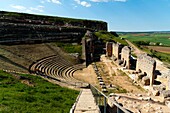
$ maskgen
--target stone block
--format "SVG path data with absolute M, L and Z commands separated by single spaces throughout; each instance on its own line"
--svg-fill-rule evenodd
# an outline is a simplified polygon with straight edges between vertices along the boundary
M 165 105 L 169 108 L 170 108 L 170 101 L 165 101 Z
M 160 94 L 159 90 L 153 90 L 152 92 L 153 96 L 159 96 Z
M 161 96 L 163 96 L 165 98 L 170 97 L 170 90 L 164 90 L 161 92 Z
M 150 85 L 150 78 L 147 76 L 146 76 L 142 78 L 142 84 L 145 85 Z

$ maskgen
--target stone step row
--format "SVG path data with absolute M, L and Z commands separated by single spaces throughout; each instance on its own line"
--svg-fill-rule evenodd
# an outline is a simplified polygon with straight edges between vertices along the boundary
M 94 62 L 93 66 L 93 70 L 94 69 L 97 76 L 98 81 L 100 86 L 101 86 L 102 90 L 102 92 L 107 92 L 107 89 L 102 77 L 100 73 L 96 64 Z
M 34 63 L 30 68 L 30 72 L 35 73 L 39 75 L 46 76 L 47 78 L 49 77 L 54 78 L 60 81 L 67 83 L 71 85 L 74 85 L 78 83 L 82 84 L 81 81 L 78 80 L 74 78 L 74 72 L 83 68 L 85 67 L 81 64 L 76 65 L 72 65 L 65 60 L 61 57 L 59 56 L 61 55 L 55 55 L 53 56 L 47 57 L 43 59 L 41 59 Z

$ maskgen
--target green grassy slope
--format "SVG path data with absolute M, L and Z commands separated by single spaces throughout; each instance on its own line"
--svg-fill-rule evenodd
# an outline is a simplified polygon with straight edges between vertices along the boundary
M 56 45 L 61 48 L 61 49 L 67 53 L 79 53 L 81 56 L 82 50 L 82 46 L 79 44 L 74 44 L 76 45 L 69 43 L 64 43 L 56 42 Z
M 19 78 L 11 75 L 7 73 L 0 71 L 0 112 L 4 112 L 11 113 L 15 112 L 16 113 L 34 113 L 38 112 L 43 113 L 69 113 L 69 111 L 79 93 L 78 91 L 72 90 L 55 85 L 41 78 L 36 76 L 26 75 L 19 75 L 21 76 L 19 77 L 23 79 L 17 79 L 15 78 Z
M 109 32 L 103 31 L 98 31 L 100 32 L 95 32 L 95 34 L 97 37 L 105 42 L 112 41 L 118 42 L 124 45 L 127 45 L 127 42 L 124 40 L 123 40 L 119 37 L 114 36 L 114 35 Z

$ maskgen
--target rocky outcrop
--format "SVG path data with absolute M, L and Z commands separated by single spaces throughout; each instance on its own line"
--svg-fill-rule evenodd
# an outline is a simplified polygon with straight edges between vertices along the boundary
M 0 11 L 0 43 L 10 44 L 27 43 L 36 43 L 47 42 L 58 41 L 69 42 L 74 43 L 72 42 L 80 43 L 82 38 L 86 32 L 88 30 L 92 31 L 101 30 L 107 30 L 107 22 L 88 20 L 74 19 L 68 18 L 54 17 L 35 15 L 19 13 L 12 13 L 8 12 Z
M 83 34 L 87 31 L 85 29 L 77 28 L 58 27 L 54 26 L 46 25 L 33 25 L 14 23 L 0 22 L 0 42 L 1 44 L 6 43 L 4 44 L 15 43 L 32 43 L 49 42 L 55 41 L 72 42 L 80 42 L 82 37 L 85 35 Z

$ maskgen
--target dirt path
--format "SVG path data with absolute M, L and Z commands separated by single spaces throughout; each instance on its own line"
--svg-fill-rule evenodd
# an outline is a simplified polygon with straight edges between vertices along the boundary
M 139 49 L 133 44 L 129 41 L 128 40 L 124 40 L 134 49 L 132 50 L 134 54 L 138 55 L 144 53 L 146 52 L 144 52 Z
M 98 85 L 97 80 L 97 75 L 96 75 L 94 70 L 92 66 L 92 65 L 87 66 L 89 67 L 82 69 L 84 70 L 79 70 L 74 73 L 74 77 L 79 80 L 92 84 L 96 86 Z
M 123 74 L 121 71 L 119 71 L 117 66 L 112 63 L 112 61 L 106 58 L 105 55 L 103 55 L 101 56 L 101 60 L 100 62 L 96 62 L 96 64 L 98 67 L 99 71 L 101 74 L 104 81 L 107 87 L 108 86 L 111 84 L 119 88 L 124 89 L 128 92 L 139 93 L 143 93 L 143 91 L 145 91 L 140 88 L 134 85 L 133 85 L 132 81 L 128 76 L 124 75 Z M 99 83 L 97 79 L 97 75 L 96 75 L 92 65 L 89 65 L 88 67 L 80 71 L 77 71 L 74 73 L 74 77 L 85 82 L 92 84 L 98 87 L 100 87 Z

